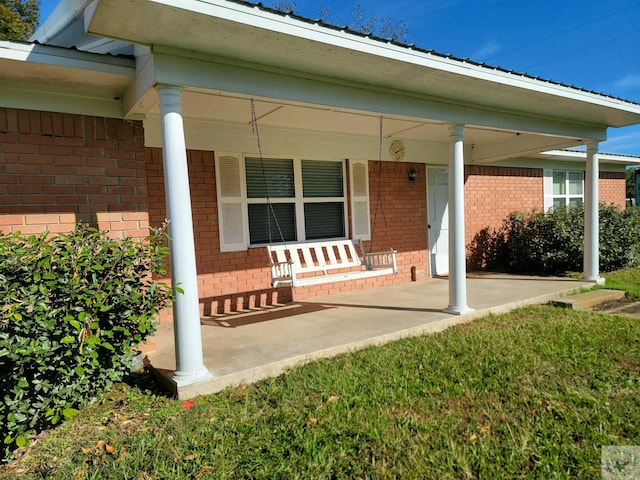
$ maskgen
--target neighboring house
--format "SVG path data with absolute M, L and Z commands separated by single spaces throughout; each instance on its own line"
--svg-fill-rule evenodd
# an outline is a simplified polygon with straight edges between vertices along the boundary
M 0 41 L 0 230 L 27 233 L 70 230 L 81 219 L 117 235 L 145 236 L 147 227 L 171 219 L 172 278 L 185 290 L 174 305 L 177 357 L 176 383 L 184 385 L 208 378 L 200 347 L 199 315 L 275 302 L 404 282 L 449 273 L 449 313 L 468 313 L 465 274 L 466 248 L 480 229 L 499 226 L 508 213 L 583 203 L 586 209 L 585 279 L 599 281 L 597 201 L 625 205 L 625 164 L 637 164 L 639 158 L 597 153 L 608 128 L 640 124 L 640 104 L 350 32 L 241 1 L 209 0 L 64 0 L 32 38 L 36 43 Z M 395 249 L 398 274 L 300 287 L 272 289 L 266 247 L 269 243 L 319 241 L 337 238 L 362 239 L 367 250 Z M 267 220 L 273 205 L 281 232 Z M 263 192 L 265 181 L 272 189 L 268 199 Z M 251 127 L 254 111 L 259 134 Z M 585 145 L 586 151 L 565 150 Z

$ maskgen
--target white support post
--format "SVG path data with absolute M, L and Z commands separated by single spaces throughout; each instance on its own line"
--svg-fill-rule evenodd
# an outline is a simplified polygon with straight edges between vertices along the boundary
M 585 183 L 584 226 L 584 266 L 583 279 L 598 284 L 604 284 L 604 278 L 600 277 L 599 270 L 599 196 L 598 189 L 599 171 L 598 142 L 591 142 L 587 144 L 587 151 Z
M 176 365 L 176 369 L 173 378 L 179 388 L 212 378 L 203 361 L 197 276 L 189 182 L 183 121 L 181 113 L 181 89 L 175 86 L 159 85 L 155 87 L 159 93 L 163 147 L 163 160 L 167 214 L 169 223 L 172 286 L 181 289 L 184 293 L 176 293 L 173 307 Z
M 466 272 L 466 257 L 464 223 L 464 144 L 463 139 L 464 125 L 453 125 L 449 129 L 450 150 L 448 188 L 449 218 L 449 305 L 444 311 L 451 314 L 460 315 L 475 311 L 467 305 Z

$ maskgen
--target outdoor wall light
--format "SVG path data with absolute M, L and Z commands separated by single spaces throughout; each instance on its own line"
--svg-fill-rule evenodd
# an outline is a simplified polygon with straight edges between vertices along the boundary
M 415 183 L 418 176 L 418 172 L 414 169 L 411 169 L 408 174 L 408 178 L 410 183 Z

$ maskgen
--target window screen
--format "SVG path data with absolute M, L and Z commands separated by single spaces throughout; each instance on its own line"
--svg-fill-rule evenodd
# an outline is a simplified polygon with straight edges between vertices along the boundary
M 327 203 L 306 203 L 304 207 L 305 229 L 305 235 L 307 240 L 330 238 L 339 238 L 345 236 L 344 213 L 344 202 L 329 202 Z
M 275 159 L 269 158 L 262 161 L 258 158 L 245 158 L 245 172 L 247 188 L 247 198 L 295 198 L 294 171 L 293 160 L 289 159 Z
M 316 161 L 307 160 L 302 160 L 303 195 L 305 198 L 332 197 L 344 197 L 343 186 L 343 167 L 342 162 Z
M 248 204 L 248 214 L 250 237 L 250 244 L 262 244 L 277 243 L 297 240 L 296 228 L 295 207 L 294 203 L 281 203 L 271 204 L 273 211 L 265 203 L 261 204 Z M 270 225 L 271 235 L 269 235 L 269 219 Z

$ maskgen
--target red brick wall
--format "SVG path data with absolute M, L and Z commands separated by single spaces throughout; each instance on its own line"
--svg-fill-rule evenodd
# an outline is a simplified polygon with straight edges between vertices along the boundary
M 245 251 L 231 252 L 220 252 L 217 202 L 213 152 L 188 151 L 187 156 L 189 171 L 200 298 L 204 315 L 220 313 L 262 305 L 289 301 L 294 297 L 298 300 L 315 296 L 359 289 L 411 280 L 411 266 L 416 266 L 418 277 L 424 278 L 428 273 L 426 235 L 426 194 L 424 166 L 414 165 L 420 176 L 414 185 L 409 185 L 407 175 L 412 165 L 405 163 L 393 164 L 384 162 L 382 174 L 378 173 L 377 162 L 370 162 L 370 179 L 372 230 L 374 235 L 373 250 L 394 248 L 398 251 L 398 276 L 387 276 L 307 287 L 272 289 L 266 248 L 251 248 Z M 149 217 L 152 225 L 159 224 L 166 216 L 162 162 L 162 151 L 157 148 L 146 148 L 149 203 Z M 380 207 L 374 224 L 375 210 L 379 176 L 381 180 L 381 198 L 384 210 L 384 218 Z M 384 222 L 385 217 L 389 228 L 385 229 Z M 366 242 L 367 251 L 371 246 Z
M 626 191 L 625 172 L 600 172 L 599 177 L 599 198 L 601 202 L 612 203 L 621 208 L 626 208 Z
M 139 238 L 148 235 L 143 129 L 141 123 L 87 116 L 0 108 L 0 227 L 0 231 L 7 232 L 19 231 L 25 234 L 40 233 L 44 231 L 61 232 L 72 230 L 77 221 L 85 221 L 101 229 L 109 230 L 114 237 L 128 235 Z
M 542 210 L 544 206 L 543 175 L 543 169 L 482 166 L 465 166 L 465 224 L 466 244 L 469 245 L 480 231 L 486 228 L 492 229 L 500 226 L 509 213 L 516 211 L 529 212 L 533 210 Z

